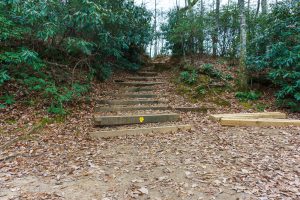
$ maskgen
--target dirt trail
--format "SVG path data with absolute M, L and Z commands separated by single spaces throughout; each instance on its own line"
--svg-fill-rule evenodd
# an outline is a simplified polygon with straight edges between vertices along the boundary
M 0 154 L 7 155 L 19 151 L 21 154 L 11 159 L 0 161 L 0 199 L 91 199 L 114 200 L 140 199 L 167 200 L 182 199 L 186 200 L 215 199 L 225 200 L 248 199 L 296 199 L 300 197 L 300 183 L 299 179 L 300 169 L 300 129 L 291 127 L 287 128 L 232 128 L 222 127 L 216 122 L 210 121 L 206 113 L 176 112 L 181 115 L 182 123 L 188 123 L 194 125 L 193 131 L 180 131 L 176 133 L 139 135 L 107 139 L 91 140 L 86 133 L 100 130 L 93 126 L 91 115 L 96 105 L 92 102 L 93 106 L 85 111 L 80 110 L 63 124 L 48 125 L 44 131 L 34 138 L 21 142 Z M 182 97 L 176 94 L 169 72 L 163 72 L 159 74 L 169 83 L 156 86 L 158 94 L 167 96 L 171 106 L 201 106 L 201 103 L 189 103 Z M 109 87 L 109 92 L 115 94 L 120 89 L 112 83 L 101 87 Z M 147 125 L 138 124 L 120 127 L 133 127 L 156 126 L 155 124 Z M 94 96 L 96 100 L 105 98 L 107 93 Z M 113 128 L 101 128 L 108 131 Z

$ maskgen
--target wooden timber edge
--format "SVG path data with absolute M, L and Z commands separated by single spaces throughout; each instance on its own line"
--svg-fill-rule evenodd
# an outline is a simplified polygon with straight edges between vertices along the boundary
M 131 135 L 148 134 L 153 133 L 155 134 L 172 133 L 179 131 L 188 131 L 192 129 L 194 127 L 191 125 L 175 125 L 173 126 L 169 126 L 153 127 L 147 128 L 127 129 L 120 130 L 106 131 L 101 131 L 93 132 L 89 134 L 91 138 L 95 139 L 104 138 L 118 137 L 122 136 Z

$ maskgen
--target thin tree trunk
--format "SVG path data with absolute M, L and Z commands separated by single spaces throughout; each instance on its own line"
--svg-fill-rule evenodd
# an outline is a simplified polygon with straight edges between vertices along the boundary
M 267 14 L 267 0 L 261 0 L 261 4 L 262 12 L 263 15 Z
M 218 37 L 219 27 L 219 20 L 220 4 L 220 0 L 216 0 L 215 18 L 216 24 L 212 37 L 213 47 L 213 56 L 216 56 L 217 54 Z
M 260 0 L 257 0 L 257 4 L 256 17 L 258 16 L 260 8 Z
M 202 54 L 203 54 L 204 46 L 204 42 L 203 44 L 204 40 L 204 30 L 202 27 L 201 32 L 201 34 L 198 41 L 199 45 L 198 43 L 199 49 L 199 53 Z M 200 5 L 201 3 L 201 8 L 200 12 L 201 16 L 201 21 L 203 22 L 201 22 L 203 25 L 204 11 L 204 4 L 203 0 L 201 0 Z
M 154 57 L 158 56 L 157 55 L 157 45 L 158 47 L 157 38 L 157 0 L 155 0 L 155 11 L 154 18 L 155 16 L 154 26 L 154 30 L 155 38 L 154 36 L 155 42 L 154 53 Z
M 246 61 L 246 57 L 247 49 L 246 50 L 247 45 L 247 41 L 246 22 L 245 7 L 244 0 L 239 0 L 239 4 L 240 20 L 240 57 L 239 76 L 239 83 L 240 89 L 245 90 L 247 89 L 247 83 L 248 81 L 245 62 Z

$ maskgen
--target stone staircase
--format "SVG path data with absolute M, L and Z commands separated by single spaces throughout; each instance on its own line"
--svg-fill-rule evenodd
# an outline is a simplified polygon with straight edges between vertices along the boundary
M 97 105 L 95 109 L 94 124 L 100 130 L 89 134 L 94 138 L 104 138 L 128 135 L 145 134 L 152 133 L 157 134 L 161 133 L 176 132 L 180 130 L 190 130 L 193 126 L 186 124 L 177 123 L 181 121 L 180 115 L 174 112 L 175 109 L 168 105 L 169 102 L 164 94 L 160 94 L 158 86 L 162 86 L 165 84 L 162 80 L 158 73 L 154 71 L 152 67 L 148 67 L 137 73 L 137 76 L 125 78 L 127 80 L 118 80 L 114 83 L 120 85 L 120 89 L 121 93 L 113 94 L 114 99 L 102 99 L 97 101 Z M 139 127 L 135 125 L 147 125 L 147 127 Z M 112 130 L 106 130 L 110 128 Z

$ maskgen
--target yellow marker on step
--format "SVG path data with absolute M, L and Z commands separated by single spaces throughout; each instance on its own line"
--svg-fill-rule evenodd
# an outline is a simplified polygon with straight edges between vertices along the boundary
M 140 123 L 143 123 L 145 119 L 143 118 L 145 117 L 140 117 L 139 119 Z

